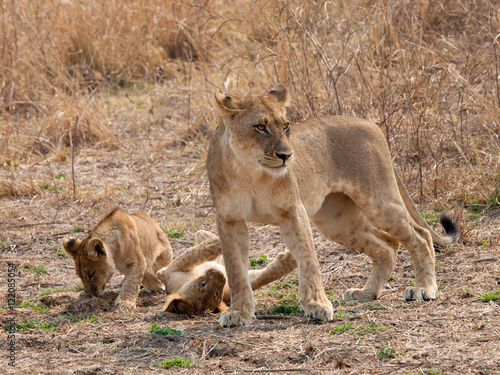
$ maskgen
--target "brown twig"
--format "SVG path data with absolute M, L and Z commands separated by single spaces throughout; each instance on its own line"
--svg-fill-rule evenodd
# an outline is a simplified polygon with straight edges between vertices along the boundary
M 74 169 L 75 159 L 74 155 L 75 153 L 75 145 L 74 147 L 72 132 L 70 132 L 70 145 L 72 157 L 72 161 L 71 166 L 72 173 L 73 193 L 73 199 L 77 198 L 76 197 L 76 191 L 75 172 L 75 167 Z M 79 122 L 79 118 L 80 117 L 76 116 L 74 131 L 75 136 L 76 136 L 77 128 Z

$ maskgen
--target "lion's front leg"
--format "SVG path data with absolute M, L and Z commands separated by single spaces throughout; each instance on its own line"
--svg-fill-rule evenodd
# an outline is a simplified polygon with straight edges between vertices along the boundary
M 146 263 L 144 259 L 140 259 L 128 267 L 125 273 L 124 271 L 125 276 L 121 287 L 120 292 L 115 302 L 115 306 L 121 309 L 126 310 L 131 310 L 135 309 L 136 302 L 139 291 L 146 269 Z
M 251 324 L 255 318 L 254 312 L 255 308 L 248 275 L 248 263 L 249 241 L 248 231 L 244 221 L 230 222 L 224 221 L 218 215 L 217 220 L 217 224 L 228 281 L 231 297 L 231 306 L 229 311 L 223 311 L 218 321 L 222 327 L 231 327 Z
M 327 298 L 322 285 L 320 270 L 318 261 L 313 242 L 312 233 L 307 214 L 303 205 L 299 202 L 288 214 L 283 216 L 283 220 L 280 224 L 280 230 L 286 245 L 289 249 L 297 262 L 299 273 L 299 298 L 306 315 L 314 319 L 325 321 L 333 319 L 333 307 L 331 303 Z

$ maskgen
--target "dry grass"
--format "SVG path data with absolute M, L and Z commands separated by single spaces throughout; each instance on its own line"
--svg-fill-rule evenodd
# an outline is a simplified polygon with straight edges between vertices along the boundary
M 386 132 L 396 163 L 419 201 L 433 201 L 438 205 L 478 205 L 482 209 L 498 205 L 500 193 L 499 92 L 498 76 L 499 18 L 494 2 L 486 0 L 463 2 L 349 2 L 269 1 L 257 3 L 241 2 L 235 7 L 219 1 L 153 1 L 146 2 L 60 1 L 22 1 L 5 3 L 0 23 L 2 34 L 0 60 L 2 80 L 0 95 L 2 114 L 2 160 L 14 164 L 30 160 L 33 154 L 51 154 L 57 159 L 66 159 L 76 116 L 82 121 L 75 137 L 76 142 L 113 144 L 113 121 L 101 99 L 103 95 L 129 93 L 138 89 L 150 92 L 167 87 L 178 91 L 168 98 L 157 97 L 151 122 L 163 122 L 175 117 L 179 137 L 177 146 L 186 146 L 186 140 L 210 137 L 213 118 L 210 108 L 210 92 L 217 89 L 243 94 L 250 92 L 260 93 L 275 82 L 287 83 L 295 97 L 291 118 L 297 120 L 319 114 L 344 114 L 365 117 L 377 122 Z
M 87 373 L 156 373 L 155 363 L 178 355 L 199 365 L 190 371 L 197 373 L 287 369 L 309 373 L 425 373 L 433 368 L 452 373 L 497 373 L 498 363 L 498 301 L 483 303 L 476 296 L 498 290 L 500 178 L 500 16 L 494 0 L 448 1 L 342 1 L 268 0 L 264 1 L 178 0 L 91 0 L 15 0 L 0 3 L 0 252 L 22 268 L 43 263 L 50 273 L 42 275 L 21 272 L 18 279 L 21 299 L 35 303 L 46 284 L 61 284 L 68 288 L 79 282 L 68 259 L 55 255 L 63 236 L 89 230 L 108 209 L 117 206 L 130 210 L 145 209 L 163 226 L 185 233 L 184 238 L 171 240 L 176 253 L 190 244 L 195 230 L 216 228 L 204 170 L 207 146 L 215 125 L 212 101 L 213 90 L 229 91 L 237 95 L 259 94 L 278 82 L 288 85 L 294 100 L 288 115 L 295 121 L 322 114 L 354 115 L 375 121 L 384 130 L 396 165 L 414 199 L 431 222 L 437 218 L 435 212 L 451 210 L 462 226 L 463 243 L 438 256 L 440 299 L 431 308 L 426 304 L 401 304 L 401 294 L 412 276 L 410 255 L 402 251 L 394 276 L 378 305 L 343 302 L 336 309 L 346 314 L 331 325 L 376 322 L 389 329 L 363 340 L 353 334 L 330 335 L 327 326 L 314 325 L 302 318 L 260 319 L 254 326 L 231 331 L 219 330 L 214 316 L 192 319 L 161 315 L 161 297 L 144 297 L 135 316 L 121 316 L 114 311 L 96 311 L 99 329 L 92 329 L 90 321 L 64 324 L 70 303 L 42 313 L 17 308 L 17 320 L 42 319 L 57 322 L 56 338 L 48 340 L 47 333 L 30 331 L 18 334 L 20 372 L 29 370 L 34 361 L 43 359 L 41 372 L 72 371 L 75 355 Z M 325 286 L 337 300 L 345 288 L 362 286 L 369 263 L 366 257 L 336 247 L 316 234 L 315 239 L 325 277 Z M 268 254 L 272 259 L 284 247 L 274 228 L 251 227 L 252 257 Z M 152 322 L 168 323 L 188 333 L 179 340 L 158 339 L 146 333 Z M 256 295 L 259 314 L 266 316 L 279 298 L 266 289 Z M 382 345 L 397 349 L 396 358 L 385 361 L 376 357 Z

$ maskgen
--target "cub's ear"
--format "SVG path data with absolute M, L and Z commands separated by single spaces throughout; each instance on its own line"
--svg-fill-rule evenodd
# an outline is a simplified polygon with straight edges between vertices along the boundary
M 233 117 L 242 111 L 238 107 L 238 101 L 234 99 L 231 95 L 221 93 L 216 91 L 214 95 L 217 107 L 219 111 L 222 116 L 229 116 Z
M 279 85 L 274 86 L 269 92 L 269 96 L 270 94 L 276 101 L 276 102 L 281 104 L 285 106 L 288 106 L 290 102 L 290 97 L 288 93 L 288 91 L 284 85 L 279 84 Z
M 195 312 L 195 306 L 194 306 L 183 299 L 181 295 L 177 294 L 171 294 L 167 296 L 163 311 L 167 312 L 183 314 L 189 315 L 193 315 Z
M 214 310 L 215 313 L 219 312 L 228 311 L 229 309 L 229 308 L 225 302 L 221 301 L 220 305 Z
M 63 248 L 66 253 L 70 255 L 74 258 L 80 247 L 82 241 L 80 240 L 63 238 L 62 243 L 63 241 Z
M 87 248 L 87 254 L 90 258 L 94 260 L 105 259 L 107 256 L 107 251 L 104 243 L 101 239 L 97 238 L 94 238 L 88 243 Z

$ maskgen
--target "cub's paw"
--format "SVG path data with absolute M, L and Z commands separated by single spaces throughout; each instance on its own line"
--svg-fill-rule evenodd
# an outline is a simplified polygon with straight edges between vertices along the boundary
M 405 299 L 406 301 L 415 300 L 421 300 L 428 301 L 432 300 L 436 298 L 436 288 L 431 286 L 426 288 L 422 288 L 410 287 L 405 290 Z
M 305 315 L 313 319 L 323 321 L 331 321 L 333 318 L 333 307 L 331 302 L 327 300 L 325 303 L 317 302 L 310 302 L 303 305 L 304 311 L 305 311 Z
M 143 285 L 145 291 L 149 293 L 158 293 L 163 292 L 165 291 L 165 287 L 161 282 L 160 284 L 159 280 L 157 284 L 153 284 Z
M 346 291 L 343 296 L 344 300 L 348 300 L 351 299 L 363 301 L 372 300 L 377 298 L 376 296 L 370 293 L 368 293 L 362 289 L 351 288 Z
M 200 243 L 208 239 L 213 238 L 217 238 L 217 235 L 211 232 L 203 230 L 200 230 L 195 233 L 195 239 L 197 243 Z
M 219 319 L 219 324 L 223 327 L 234 327 L 239 326 L 248 325 L 252 324 L 255 319 L 255 315 L 249 313 L 231 310 L 227 311 L 223 311 Z
M 123 311 L 132 311 L 135 309 L 136 305 L 135 301 L 121 299 L 117 299 L 115 302 L 115 307 Z

